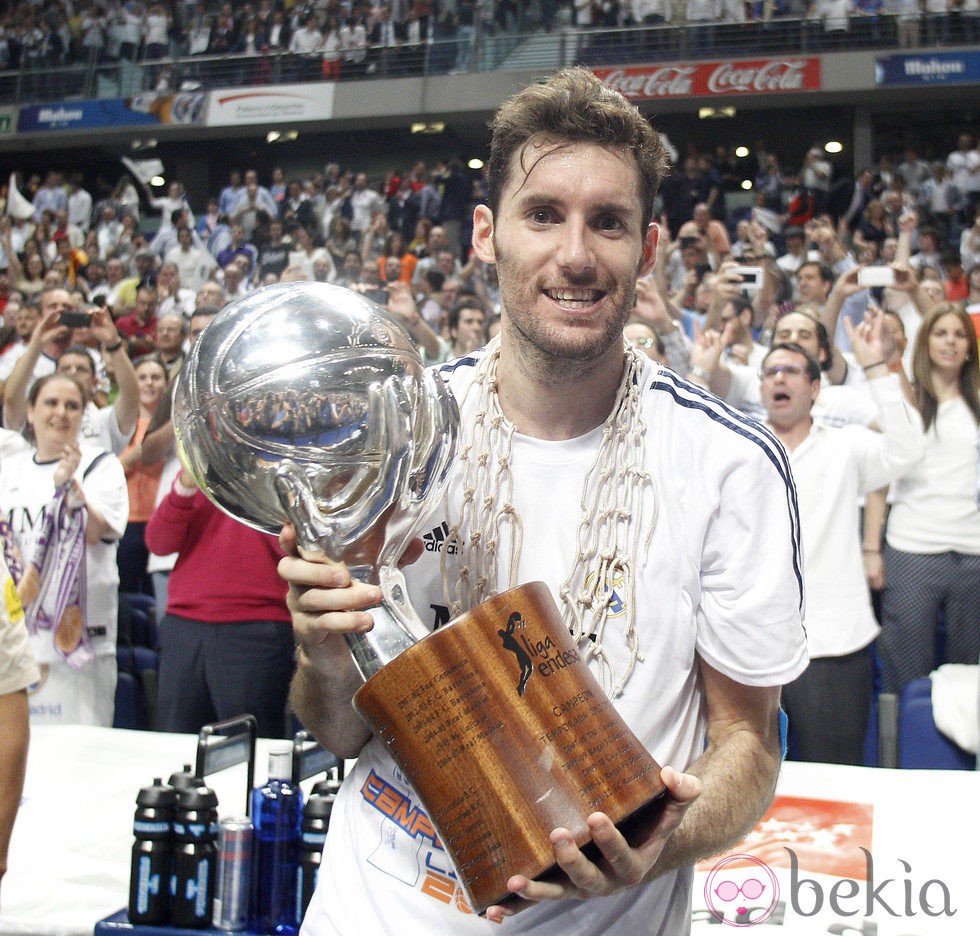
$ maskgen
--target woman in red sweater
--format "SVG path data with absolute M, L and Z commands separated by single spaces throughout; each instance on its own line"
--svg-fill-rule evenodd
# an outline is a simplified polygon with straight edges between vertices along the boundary
M 183 468 L 147 524 L 146 544 L 155 555 L 179 554 L 169 581 L 167 612 L 160 626 L 159 729 L 166 731 L 196 733 L 205 724 L 247 713 L 255 715 L 260 737 L 287 737 L 286 702 L 294 664 L 294 644 L 289 612 L 285 604 L 286 586 L 275 570 L 283 554 L 275 537 L 253 530 L 227 516 L 212 504 L 198 488 L 190 472 Z

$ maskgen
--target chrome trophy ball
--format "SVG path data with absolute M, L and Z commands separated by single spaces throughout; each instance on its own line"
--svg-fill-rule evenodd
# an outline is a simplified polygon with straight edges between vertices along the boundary
M 360 667 L 372 671 L 426 633 L 408 602 L 396 564 L 432 501 L 441 494 L 456 447 L 459 418 L 456 402 L 441 379 L 428 372 L 407 332 L 385 310 L 356 292 L 324 283 L 297 282 L 267 286 L 227 305 L 204 330 L 182 367 L 174 393 L 173 419 L 180 455 L 206 496 L 229 515 L 260 530 L 277 534 L 287 520 L 294 525 L 301 549 L 347 563 L 354 578 L 381 585 L 386 601 L 375 615 L 375 629 L 362 636 L 370 646 L 351 648 Z

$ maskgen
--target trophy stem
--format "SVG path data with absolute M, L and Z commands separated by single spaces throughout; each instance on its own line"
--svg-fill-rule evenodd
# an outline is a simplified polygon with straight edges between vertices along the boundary
M 367 566 L 350 567 L 351 576 L 360 581 L 380 584 L 383 595 L 381 605 L 367 610 L 374 620 L 374 626 L 366 633 L 345 633 L 346 641 L 356 666 L 365 682 L 405 650 L 414 645 L 428 633 L 407 600 L 403 576 L 399 570 L 392 568 L 383 568 L 379 571 Z

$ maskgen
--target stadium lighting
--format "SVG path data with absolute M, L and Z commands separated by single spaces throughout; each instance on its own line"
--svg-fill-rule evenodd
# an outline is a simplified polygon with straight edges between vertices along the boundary
M 727 106 L 723 107 L 701 107 L 698 111 L 698 115 L 700 119 L 722 118 L 731 118 L 736 116 L 737 112 L 736 107 Z

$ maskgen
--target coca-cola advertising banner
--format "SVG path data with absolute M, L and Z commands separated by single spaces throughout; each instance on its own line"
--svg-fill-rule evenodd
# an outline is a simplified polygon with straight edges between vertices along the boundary
M 782 58 L 721 62 L 672 64 L 617 68 L 594 69 L 594 74 L 608 87 L 618 91 L 629 101 L 642 101 L 666 98 L 742 94 L 762 94 L 819 90 L 821 86 L 820 58 L 814 57 L 788 57 Z

